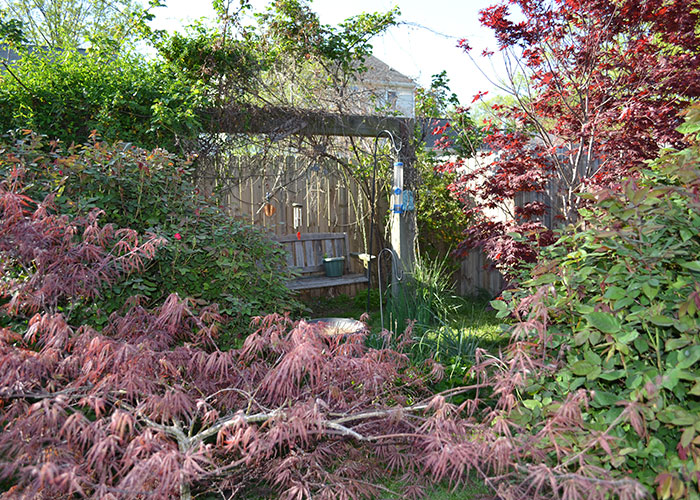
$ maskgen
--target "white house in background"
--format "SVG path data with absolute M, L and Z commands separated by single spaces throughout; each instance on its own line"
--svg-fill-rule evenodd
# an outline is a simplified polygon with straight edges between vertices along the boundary
M 358 75 L 357 84 L 354 90 L 360 91 L 365 95 L 362 100 L 373 109 L 364 111 L 371 114 L 415 118 L 415 94 L 417 86 L 413 80 L 392 68 L 382 61 L 374 56 L 369 56 L 364 63 L 368 70 Z

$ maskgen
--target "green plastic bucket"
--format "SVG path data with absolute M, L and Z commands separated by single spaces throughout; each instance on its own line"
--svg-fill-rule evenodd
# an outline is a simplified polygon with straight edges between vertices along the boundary
M 324 263 L 325 273 L 327 277 L 339 277 L 343 275 L 345 257 L 334 257 L 332 258 L 325 258 Z

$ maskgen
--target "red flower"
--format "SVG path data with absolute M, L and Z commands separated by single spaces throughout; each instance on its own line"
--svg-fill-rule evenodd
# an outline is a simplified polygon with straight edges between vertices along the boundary
M 176 233 L 175 232 L 174 237 L 177 240 L 181 240 L 182 236 L 181 237 L 180 233 Z

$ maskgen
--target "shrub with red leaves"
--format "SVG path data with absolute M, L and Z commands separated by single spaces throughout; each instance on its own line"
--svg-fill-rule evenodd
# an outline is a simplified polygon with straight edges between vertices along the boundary
M 336 498 L 341 491 L 349 499 L 378 491 L 373 484 L 386 470 L 407 473 L 414 484 L 426 465 L 420 459 L 432 456 L 425 448 L 438 437 L 424 431 L 427 424 L 439 429 L 446 421 L 444 400 L 431 401 L 422 378 L 398 352 L 365 349 L 361 335 L 348 339 L 329 339 L 307 324 L 294 324 L 286 317 L 272 316 L 259 320 L 259 330 L 248 338 L 242 350 L 225 352 L 205 350 L 215 330 L 216 312 L 208 308 L 195 314 L 190 303 L 172 295 L 160 309 L 150 312 L 136 305 L 123 316 L 116 316 L 101 334 L 86 326 L 71 328 L 60 315 L 36 314 L 23 336 L 4 329 L 0 349 L 1 452 L 0 474 L 13 485 L 6 498 L 63 498 L 76 493 L 96 498 L 128 498 L 146 494 L 160 498 L 187 497 L 210 490 L 240 492 L 263 480 L 288 498 L 307 497 Z M 454 473 L 454 465 L 446 463 L 438 474 Z M 426 420 L 424 413 L 439 410 Z
M 619 186 L 621 179 L 657 155 L 662 148 L 684 144 L 676 128 L 681 122 L 680 114 L 700 93 L 700 38 L 697 27 L 700 22 L 699 0 L 579 0 L 573 1 L 509 0 L 481 11 L 481 24 L 493 30 L 508 73 L 501 88 L 514 98 L 514 105 L 494 104 L 485 143 L 496 156 L 466 173 L 458 160 L 444 168 L 464 174 L 451 186 L 474 222 L 456 253 L 462 255 L 475 246 L 482 246 L 492 261 L 502 270 L 512 270 L 515 263 L 532 260 L 539 247 L 552 241 L 551 228 L 576 220 L 582 203 L 578 195 L 587 190 Z M 519 233 L 523 238 L 515 241 L 510 234 Z M 503 218 L 494 219 L 495 211 L 505 214 Z
M 0 184 L 0 256 L 0 267 L 5 278 L 0 284 L 0 297 L 9 301 L 6 306 L 10 313 L 47 311 L 56 312 L 59 307 L 73 307 L 82 300 L 91 300 L 98 296 L 101 286 L 121 274 L 128 274 L 142 268 L 144 260 L 151 259 L 164 240 L 153 235 L 142 238 L 132 229 L 118 229 L 110 224 L 100 226 L 98 221 L 102 211 L 94 209 L 85 217 L 74 218 L 56 213 L 53 193 L 38 203 L 22 192 L 25 172 L 18 167 L 12 170 L 8 179 Z

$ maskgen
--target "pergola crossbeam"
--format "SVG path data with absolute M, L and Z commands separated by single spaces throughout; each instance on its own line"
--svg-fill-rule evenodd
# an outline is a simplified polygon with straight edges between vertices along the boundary
M 413 118 L 366 115 L 342 115 L 315 111 L 270 107 L 250 107 L 231 109 L 202 110 L 200 114 L 207 126 L 208 131 L 212 133 L 257 134 L 269 135 L 274 138 L 292 135 L 317 136 L 375 137 L 381 132 L 387 130 L 397 137 L 401 137 L 404 130 L 412 130 Z

